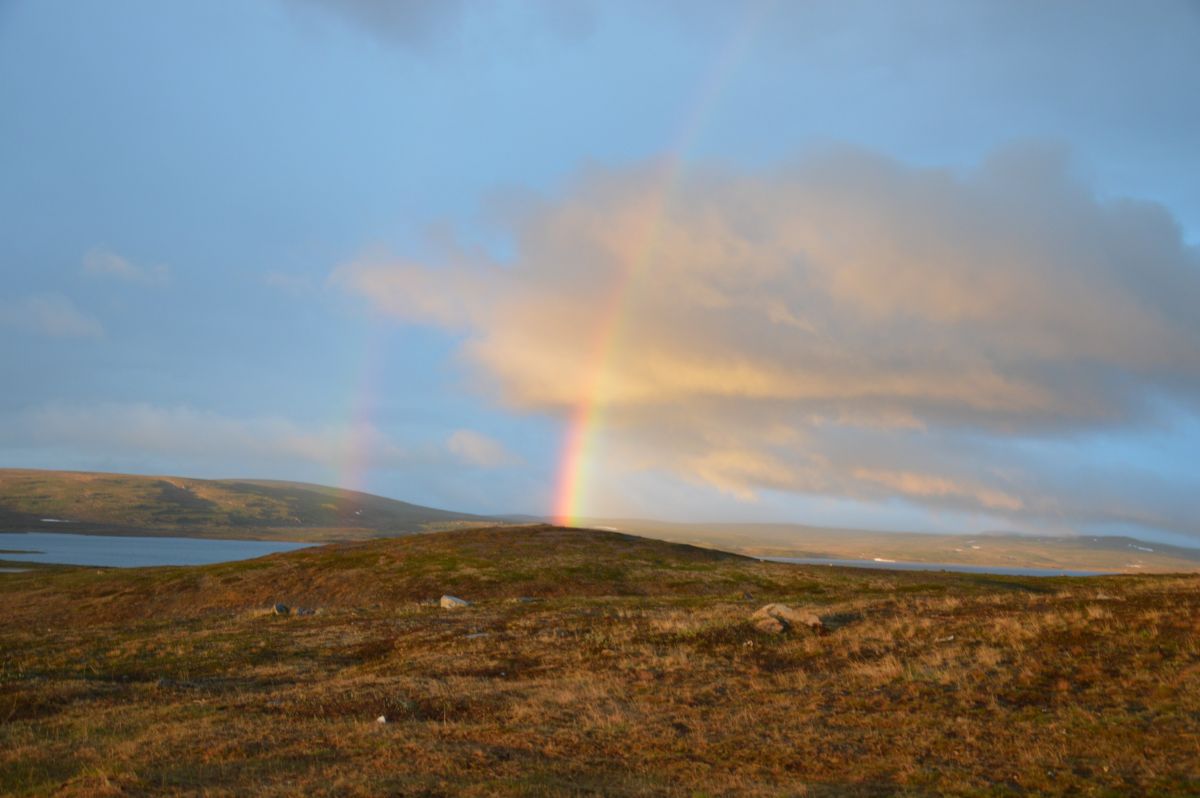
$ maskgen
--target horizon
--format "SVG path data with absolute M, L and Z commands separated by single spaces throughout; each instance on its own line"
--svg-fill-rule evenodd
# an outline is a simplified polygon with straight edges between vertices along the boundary
M 1200 193 L 1196 192 L 1200 10 L 1194 3 L 1017 5 L 931 1 L 884 9 L 873 4 L 675 3 L 224 0 L 193 8 L 133 0 L 83 7 L 57 0 L 0 4 L 0 208 L 11 232 L 0 241 L 0 366 L 9 377 L 0 401 L 0 467 L 312 482 L 470 514 L 722 524 L 784 524 L 884 532 L 1113 536 L 1200 547 Z
M 1153 542 L 1167 547 L 1200 550 L 1200 542 L 1183 537 L 1160 536 L 1152 541 L 1126 534 L 1107 534 L 1097 535 L 1072 531 L 1053 533 L 996 528 L 965 532 L 961 530 L 928 530 L 908 528 L 870 528 L 829 525 L 815 525 L 784 519 L 749 521 L 733 519 L 709 518 L 702 521 L 689 521 L 666 517 L 595 516 L 572 519 L 567 525 L 583 529 L 604 530 L 653 537 L 652 530 L 641 528 L 626 529 L 612 524 L 642 524 L 687 527 L 699 533 L 706 527 L 737 527 L 743 529 L 771 527 L 822 532 L 839 532 L 890 535 L 981 537 L 989 536 L 1034 539 L 1052 539 L 1131 540 L 1139 542 Z M 198 477 L 181 474 L 137 474 L 126 472 L 98 471 L 85 472 L 49 469 L 13 468 L 7 470 L 127 477 L 140 477 L 148 479 L 175 479 L 222 482 L 242 482 L 271 483 L 336 489 L 438 511 L 463 512 L 451 507 L 431 507 L 398 495 L 380 494 L 318 483 L 257 477 L 226 476 L 218 477 Z M 535 513 L 503 511 L 489 514 L 465 514 L 516 526 L 539 525 L 563 525 L 552 515 L 540 515 Z M 747 542 L 732 538 L 724 541 L 724 545 L 737 547 Z M 759 548 L 771 546 L 763 540 L 752 545 Z M 38 533 L 52 533 L 54 529 L 38 529 Z M 0 466 L 0 473 L 7 468 Z M 60 532 L 71 536 L 75 533 Z

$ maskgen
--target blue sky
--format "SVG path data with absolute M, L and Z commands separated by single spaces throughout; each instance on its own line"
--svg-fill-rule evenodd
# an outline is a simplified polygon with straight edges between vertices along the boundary
M 0 465 L 302 479 L 345 484 L 416 502 L 483 512 L 551 512 L 572 408 L 591 400 L 601 410 L 576 508 L 589 515 L 794 522 L 913 529 L 1117 530 L 1194 541 L 1200 451 L 1199 194 L 1200 86 L 1200 11 L 1194 3 L 800 3 L 300 0 L 76 3 L 0 2 L 0 368 Z M 604 292 L 631 273 L 611 351 L 599 363 L 587 350 Z

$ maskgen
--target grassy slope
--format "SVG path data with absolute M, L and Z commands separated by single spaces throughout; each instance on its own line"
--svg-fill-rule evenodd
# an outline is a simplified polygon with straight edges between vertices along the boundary
M 209 480 L 96 473 L 0 469 L 0 531 L 74 531 L 325 540 L 420 532 L 427 528 L 483 521 L 475 516 L 429 508 L 357 492 L 309 484 L 259 480 Z M 44 518 L 65 519 L 72 523 L 45 523 Z
M 1200 790 L 1200 576 L 1153 576 L 1047 580 L 789 566 L 603 532 L 532 527 L 474 530 L 325 547 L 218 566 L 108 571 L 54 567 L 0 577 L 0 791 L 24 795 L 210 794 L 423 795 L 1021 794 L 1194 794 Z M 827 619 L 829 634 L 774 637 L 758 633 L 746 622 L 753 609 L 770 600 L 811 608 Z M 276 600 L 322 608 L 314 617 L 275 617 L 262 610 Z M 466 610 L 443 611 L 427 603 L 446 591 L 477 601 Z

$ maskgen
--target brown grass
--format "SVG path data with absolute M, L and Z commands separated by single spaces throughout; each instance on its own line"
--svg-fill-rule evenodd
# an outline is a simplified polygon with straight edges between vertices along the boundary
M 304 551 L 254 561 L 193 569 L 50 569 L 0 578 L 0 793 L 19 795 L 844 795 L 1197 794 L 1200 784 L 1200 580 L 1195 576 L 1040 580 L 784 566 L 607 533 L 536 528 L 462 532 Z M 772 600 L 812 609 L 825 619 L 828 634 L 763 635 L 747 623 L 752 610 Z M 317 616 L 279 618 L 261 611 L 274 600 L 322 608 Z M 444 611 L 431 604 L 444 591 L 477 601 L 466 610 Z

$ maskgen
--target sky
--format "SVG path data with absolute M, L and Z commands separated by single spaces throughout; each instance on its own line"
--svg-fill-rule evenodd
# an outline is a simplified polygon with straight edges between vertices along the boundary
M 306 480 L 462 511 L 596 518 L 782 522 L 881 529 L 1117 534 L 1200 545 L 1200 4 L 1189 2 L 719 2 L 704 0 L 212 0 L 208 3 L 0 1 L 0 466 Z

